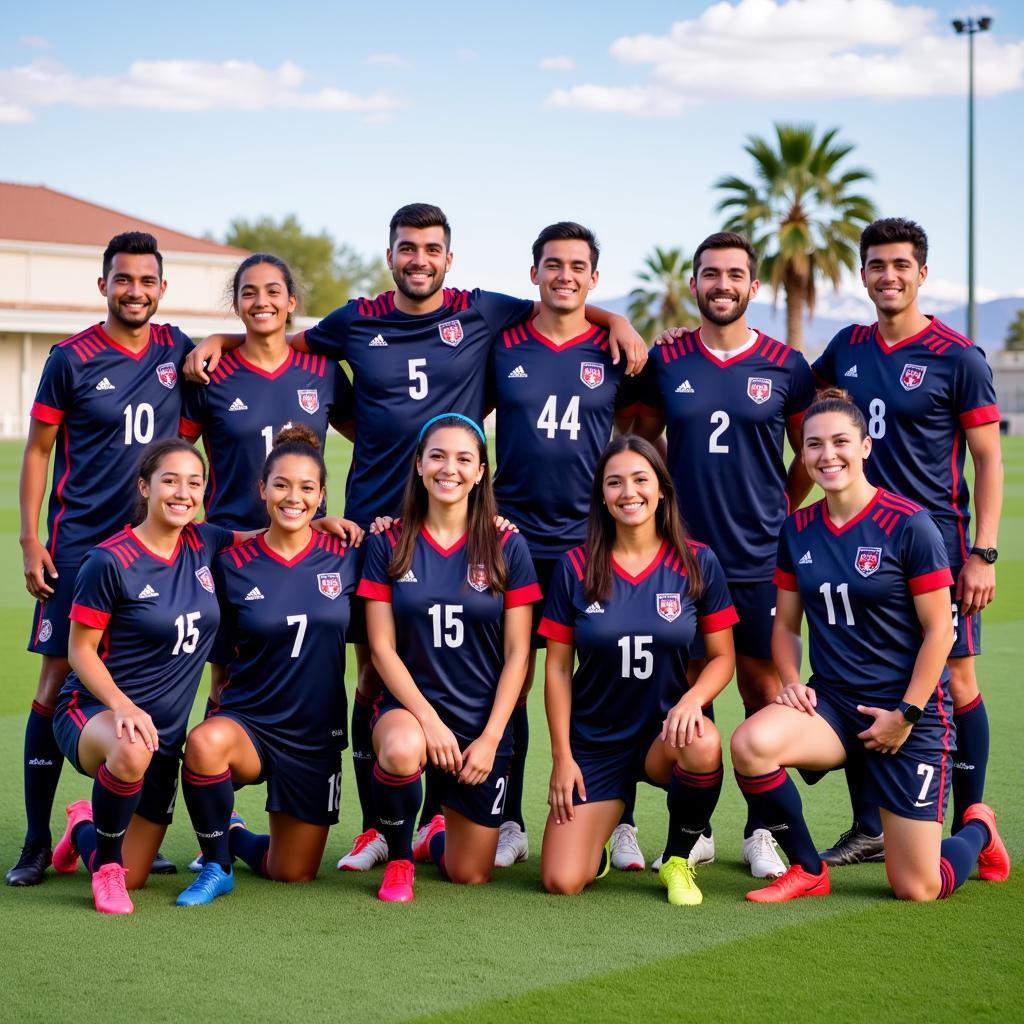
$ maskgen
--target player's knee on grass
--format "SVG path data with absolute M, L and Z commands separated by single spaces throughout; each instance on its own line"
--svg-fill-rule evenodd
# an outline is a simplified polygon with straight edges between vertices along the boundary
M 889 871 L 889 883 L 895 898 L 902 900 L 916 902 L 929 902 L 937 899 L 941 888 L 940 876 L 936 869 L 934 880 L 930 879 L 908 876 L 898 876 Z
M 444 872 L 450 882 L 455 884 L 464 885 L 481 885 L 490 882 L 493 871 L 475 868 L 471 865 L 451 864 L 446 856 L 445 861 Z
M 593 879 L 593 875 L 586 876 L 566 865 L 557 866 L 553 865 L 542 865 L 541 877 L 543 889 L 548 893 L 555 895 L 578 895 Z

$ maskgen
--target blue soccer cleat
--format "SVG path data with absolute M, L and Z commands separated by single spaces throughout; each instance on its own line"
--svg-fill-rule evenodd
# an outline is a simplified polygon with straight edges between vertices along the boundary
M 219 897 L 231 893 L 234 889 L 234 875 L 230 872 L 226 873 L 217 863 L 205 864 L 195 881 L 178 895 L 176 902 L 177 906 L 196 906 L 209 904 Z

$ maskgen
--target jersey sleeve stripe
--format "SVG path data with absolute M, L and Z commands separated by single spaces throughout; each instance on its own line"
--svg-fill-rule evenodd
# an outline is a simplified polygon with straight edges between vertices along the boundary
M 776 567 L 773 576 L 773 581 L 778 588 L 793 592 L 798 592 L 798 587 L 795 574 L 786 572 L 780 568 Z
M 39 402 L 34 402 L 30 410 L 30 417 L 51 425 L 57 425 L 61 423 L 64 417 L 64 411 L 51 407 Z
M 567 552 L 567 556 L 575 573 L 580 581 L 583 581 L 585 577 L 584 563 L 581 548 L 574 548 Z
M 733 605 L 708 615 L 699 617 L 698 621 L 702 633 L 709 634 L 729 628 L 739 622 L 739 617 Z
M 1000 421 L 999 405 L 992 404 L 960 413 L 960 423 L 966 429 Z
M 179 419 L 179 434 L 190 440 L 196 440 L 202 433 L 202 424 L 182 416 Z
M 908 584 L 911 594 L 916 596 L 950 587 L 954 583 L 951 571 L 947 566 L 938 570 L 908 579 Z
M 366 579 L 360 581 L 357 590 L 357 596 L 387 603 L 391 603 L 392 599 L 392 590 L 389 585 L 380 583 Z
M 73 621 L 89 627 L 102 630 L 106 628 L 111 618 L 111 614 L 81 604 L 73 603 L 69 617 Z
M 538 635 L 566 644 L 573 644 L 574 632 L 573 628 L 557 622 L 546 617 L 542 617 L 537 629 Z
M 522 587 L 507 591 L 504 596 L 504 609 L 509 609 L 535 603 L 544 598 L 538 583 L 532 583 Z

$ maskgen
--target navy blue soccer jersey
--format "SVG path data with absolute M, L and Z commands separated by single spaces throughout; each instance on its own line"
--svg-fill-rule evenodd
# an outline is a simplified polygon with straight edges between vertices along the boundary
M 185 384 L 180 433 L 193 441 L 202 434 L 211 469 L 205 497 L 206 519 L 232 529 L 243 531 L 269 526 L 265 503 L 260 499 L 258 481 L 276 433 L 288 423 L 309 426 L 318 436 L 323 451 L 329 422 L 339 426 L 353 419 L 353 391 L 347 376 L 336 362 L 289 349 L 286 360 L 272 373 L 250 364 L 238 350 L 224 354 L 208 385 Z
M 479 290 L 465 291 L 445 288 L 441 308 L 425 315 L 408 315 L 396 309 L 393 292 L 350 302 L 304 333 L 310 351 L 334 359 L 345 359 L 351 368 L 355 387 L 356 437 L 352 465 L 346 485 L 346 517 L 364 525 L 378 515 L 400 516 L 402 496 L 420 429 L 427 420 L 444 412 L 458 412 L 482 423 L 485 410 L 487 360 L 494 340 L 504 328 L 528 316 L 533 303 Z
M 630 746 L 647 740 L 687 689 L 688 650 L 698 630 L 706 634 L 729 628 L 738 621 L 721 566 L 711 549 L 693 542 L 705 586 L 696 602 L 690 595 L 687 574 L 678 553 L 665 542 L 648 568 L 634 577 L 612 560 L 612 591 L 607 600 L 591 602 L 586 598 L 583 585 L 587 556 L 585 548 L 574 548 L 563 556 L 553 578 L 538 633 L 549 639 L 574 646 L 578 664 L 573 676 L 570 739 L 574 749 Z
M 212 567 L 216 552 L 233 541 L 233 533 L 210 523 L 185 526 L 173 556 L 167 560 L 150 551 L 128 526 L 90 551 L 78 575 L 70 618 L 73 622 L 104 631 L 98 651 L 116 685 L 128 698 L 150 715 L 158 731 L 160 752 L 177 757 L 185 738 L 188 719 L 204 667 L 221 620 Z M 73 670 L 62 685 L 61 698 L 70 698 L 72 714 L 78 693 L 89 700 L 94 699 Z
M 822 683 L 891 704 L 903 699 L 920 647 L 922 634 L 912 597 L 952 585 L 948 558 L 939 531 L 927 512 L 915 503 L 880 488 L 862 512 L 840 528 L 831 522 L 824 499 L 801 509 L 787 519 L 780 535 L 775 583 L 782 589 L 799 592 L 808 624 L 812 685 Z
M 148 345 L 136 354 L 122 347 L 98 325 L 55 345 L 49 352 L 30 415 L 40 422 L 59 426 L 54 452 L 53 480 L 47 517 L 49 553 L 57 564 L 78 564 L 91 547 L 116 531 L 129 517 L 134 501 L 138 468 L 143 449 L 151 442 L 177 436 L 181 404 L 180 368 L 192 342 L 174 326 L 151 324 Z
M 469 564 L 466 535 L 447 550 L 441 547 L 423 527 L 416 541 L 411 569 L 397 581 L 387 574 L 401 525 L 369 538 L 358 595 L 368 599 L 392 603 L 396 633 L 396 650 L 420 690 L 444 722 L 464 743 L 474 741 L 484 730 L 491 712 L 498 681 L 504 666 L 503 621 L 505 610 L 541 600 L 541 594 L 524 537 L 513 533 L 502 534 L 502 549 L 507 569 L 506 593 L 498 594 L 489 588 L 484 567 Z M 511 737 L 507 728 L 497 753 L 511 753 Z
M 798 424 L 815 395 L 814 379 L 802 354 L 758 332 L 756 344 L 731 360 L 723 361 L 705 347 L 697 330 L 670 344 L 656 347 L 643 373 L 642 401 L 663 412 L 667 428 L 668 466 L 678 492 L 682 513 L 691 535 L 712 545 L 730 582 L 771 580 L 779 530 L 788 510 L 784 445 L 787 424 Z
M 222 635 L 232 653 L 220 699 L 220 710 L 235 712 L 272 744 L 305 756 L 346 747 L 345 634 L 350 618 L 350 600 L 359 582 L 360 550 L 342 545 L 340 538 L 314 532 L 307 548 L 288 561 L 268 547 L 263 536 L 218 554 L 214 568 L 223 614 Z
M 958 568 L 969 556 L 970 497 L 964 474 L 967 429 L 998 421 L 1000 416 L 990 368 L 981 349 L 933 317 L 927 329 L 892 346 L 885 344 L 876 326 L 853 325 L 837 333 L 812 368 L 822 382 L 844 387 L 864 414 L 874 446 L 864 469 L 872 483 L 911 497 L 929 511 L 943 535 L 951 565 Z
M 534 558 L 554 558 L 585 538 L 594 470 L 612 432 L 615 415 L 630 406 L 632 388 L 624 374 L 624 365 L 612 365 L 606 330 L 594 326 L 562 346 L 555 345 L 527 321 L 506 330 L 493 350 L 489 379 L 496 411 L 496 450 L 498 467 L 494 487 L 500 510 L 524 532 Z

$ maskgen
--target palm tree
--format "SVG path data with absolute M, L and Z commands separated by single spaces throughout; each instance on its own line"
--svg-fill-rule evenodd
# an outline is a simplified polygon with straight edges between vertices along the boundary
M 633 290 L 629 296 L 628 314 L 637 331 L 649 342 L 666 329 L 673 326 L 692 327 L 699 323 L 695 303 L 688 285 L 692 274 L 692 261 L 681 248 L 663 249 L 657 246 L 645 258 L 644 267 L 636 276 L 645 284 Z
M 721 178 L 715 185 L 727 194 L 716 209 L 729 213 L 724 229 L 740 232 L 751 239 L 761 258 L 761 278 L 773 288 L 776 301 L 781 290 L 786 296 L 787 343 L 802 349 L 804 312 L 813 315 L 818 280 L 826 280 L 838 289 L 843 269 L 855 270 L 859 263 L 859 236 L 862 228 L 876 218 L 875 206 L 868 198 L 851 190 L 873 176 L 866 169 L 856 168 L 840 172 L 837 167 L 854 147 L 834 140 L 839 128 L 829 129 L 816 141 L 814 125 L 775 124 L 776 144 L 757 136 L 749 136 L 745 149 L 755 161 L 756 180 L 753 184 L 732 175 Z
M 1008 351 L 1024 351 L 1024 309 L 1020 309 L 1009 326 L 1005 341 L 1005 349 Z

